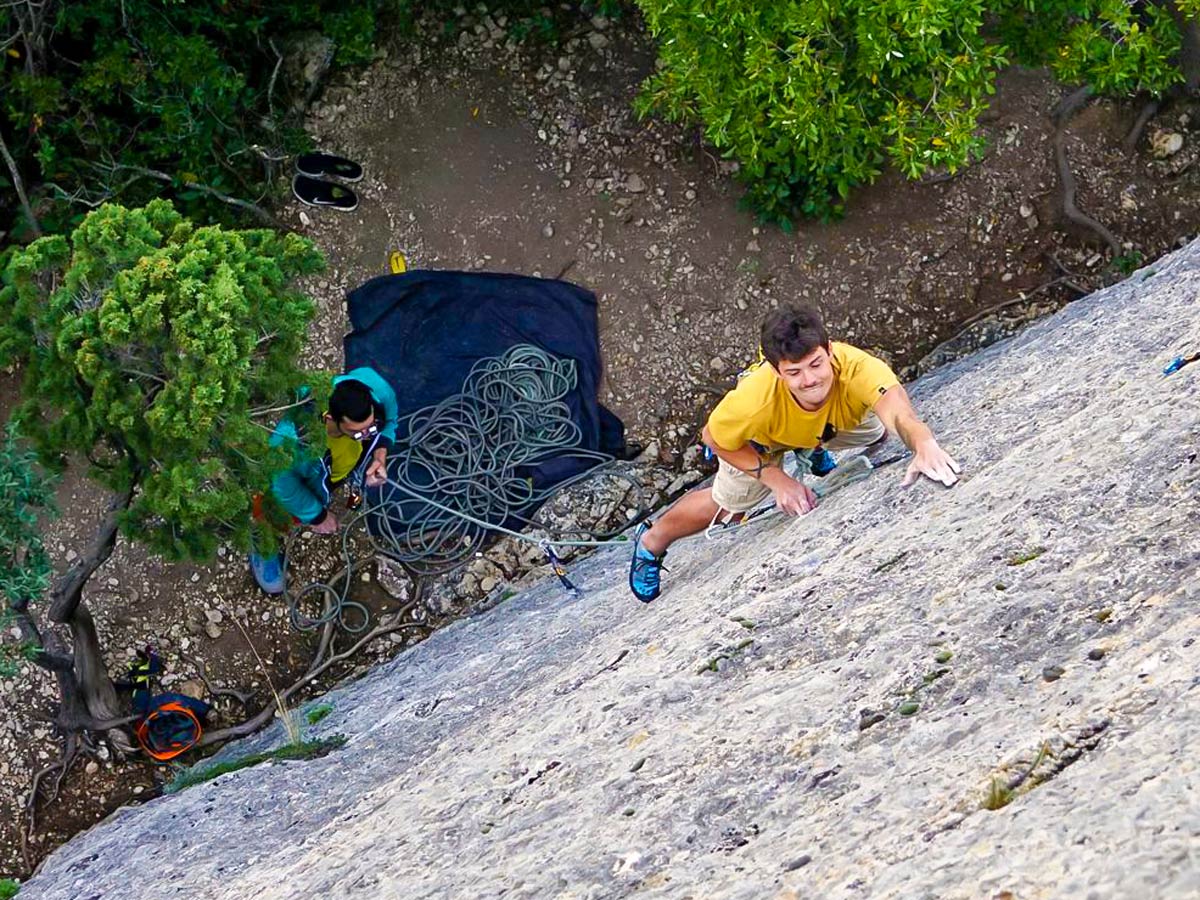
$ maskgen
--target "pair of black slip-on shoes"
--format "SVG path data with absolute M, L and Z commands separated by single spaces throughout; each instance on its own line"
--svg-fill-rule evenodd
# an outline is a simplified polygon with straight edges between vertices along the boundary
M 340 156 L 319 152 L 301 154 L 295 162 L 297 172 L 292 181 L 293 194 L 303 203 L 317 207 L 328 207 L 348 212 L 358 208 L 358 194 L 340 182 L 357 182 L 363 178 L 363 169 L 360 164 Z

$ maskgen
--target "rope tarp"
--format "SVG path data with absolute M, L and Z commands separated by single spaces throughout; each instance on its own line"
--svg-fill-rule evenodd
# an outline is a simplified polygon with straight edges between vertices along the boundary
M 403 275 L 377 277 L 349 294 L 347 303 L 354 330 L 345 340 L 347 369 L 368 364 L 390 381 L 398 396 L 401 416 L 397 443 L 389 457 L 389 484 L 368 495 L 369 528 L 378 550 L 425 574 L 453 569 L 481 546 L 493 526 L 520 528 L 555 490 L 622 452 L 624 426 L 596 400 L 601 373 L 594 295 L 566 282 L 498 274 L 414 271 Z

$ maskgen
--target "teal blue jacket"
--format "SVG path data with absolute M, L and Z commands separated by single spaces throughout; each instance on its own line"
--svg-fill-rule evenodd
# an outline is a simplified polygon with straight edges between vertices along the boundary
M 292 419 L 284 419 L 275 427 L 270 440 L 271 446 L 293 446 L 294 463 L 291 468 L 275 475 L 272 481 L 272 494 L 289 513 L 304 524 L 319 524 L 326 516 L 332 493 L 330 455 L 327 451 L 321 458 L 305 458 L 303 438 Z M 376 408 L 376 420 L 380 422 L 380 431 L 362 453 L 359 466 L 379 447 L 390 448 L 395 440 L 398 421 L 398 404 L 396 394 L 386 380 L 370 367 L 360 367 L 331 379 L 334 386 L 345 380 L 354 380 L 367 385 Z

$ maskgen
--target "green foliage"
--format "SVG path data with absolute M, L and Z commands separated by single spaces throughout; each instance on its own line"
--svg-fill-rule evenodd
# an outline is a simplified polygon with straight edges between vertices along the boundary
M 4 878 L 0 880 L 0 900 L 11 900 L 11 898 L 16 897 L 20 889 L 20 885 L 16 880 L 8 878 Z
M 1018 60 L 1030 65 L 1049 65 L 1058 77 L 1070 84 L 1090 84 L 1097 93 L 1125 97 L 1144 91 L 1157 96 L 1182 80 L 1177 60 L 1181 39 L 1178 25 L 1165 7 L 1152 4 L 1129 5 L 1122 0 L 1010 0 L 1002 6 L 998 37 L 1013 48 Z M 1196 0 L 1180 0 L 1179 7 L 1194 19 Z
M 12 610 L 21 610 L 43 595 L 49 584 L 52 569 L 39 528 L 39 515 L 53 511 L 53 483 L 40 469 L 34 454 L 20 445 L 16 426 L 9 423 L 0 448 L 0 589 L 7 603 L 0 610 L 0 631 L 7 642 L 7 632 L 12 623 Z M 19 659 L 28 657 L 37 647 L 22 643 L 17 645 L 0 645 L 0 677 L 12 677 Z
M 336 64 L 353 66 L 373 59 L 378 12 L 390 0 L 287 0 L 273 4 L 249 0 L 193 0 L 163 3 L 158 0 L 46 0 L 45 5 L 19 0 L 11 6 L 41 6 L 54 27 L 38 43 L 14 11 L 0 11 L 0 42 L 15 38 L 8 56 L 0 58 L 0 128 L 29 183 L 46 185 L 59 202 L 41 209 L 49 230 L 65 230 L 79 222 L 79 210 L 67 198 L 91 201 L 120 197 L 133 205 L 163 194 L 164 182 L 147 178 L 139 169 L 162 171 L 172 178 L 172 195 L 197 217 L 228 221 L 231 209 L 206 195 L 183 188 L 183 182 L 198 182 L 230 195 L 257 201 L 269 190 L 275 158 L 309 148 L 298 120 L 287 118 L 287 99 L 299 86 L 288 84 L 287 68 L 278 66 L 294 35 L 321 29 L 334 42 Z
M 176 793 L 189 787 L 212 780 L 222 775 L 256 765 L 269 760 L 298 760 L 318 758 L 342 746 L 347 741 L 343 734 L 318 740 L 290 743 L 270 751 L 262 751 L 207 766 L 199 765 L 184 770 L 164 787 L 164 794 Z
M 764 219 L 784 223 L 795 213 L 823 218 L 839 215 L 853 187 L 875 180 L 887 158 L 911 178 L 933 167 L 958 168 L 979 145 L 974 130 L 1004 53 L 982 37 L 983 0 L 931 0 L 918 5 L 909 0 L 820 2 L 813 0 L 767 3 L 744 0 L 638 0 L 652 33 L 659 38 L 659 70 L 647 80 L 637 108 L 643 114 L 658 110 L 673 120 L 702 122 L 706 139 L 725 155 L 740 160 L 742 177 L 749 185 L 748 200 Z
M 248 545 L 251 495 L 268 487 L 270 473 L 289 464 L 285 451 L 268 446 L 269 430 L 254 414 L 294 394 L 307 376 L 296 364 L 313 311 L 312 303 L 293 286 L 296 278 L 320 270 L 324 261 L 310 242 L 292 234 L 195 226 L 159 199 L 138 210 L 107 204 L 89 215 L 70 237 L 46 237 L 11 255 L 0 279 L 0 361 L 24 363 L 23 398 L 17 417 L 47 462 L 72 452 L 87 456 L 89 475 L 117 492 L 136 485 L 135 497 L 122 522 L 122 531 L 169 558 L 207 559 L 222 540 Z
M 1145 256 L 1140 252 L 1135 250 L 1120 255 L 1113 258 L 1111 262 L 1111 266 L 1123 275 L 1129 276 L 1146 262 Z
M 765 219 L 787 227 L 794 214 L 825 219 L 839 215 L 853 188 L 874 180 L 887 162 L 911 179 L 938 167 L 953 172 L 981 148 L 976 128 L 999 69 L 1013 57 L 1029 65 L 1048 65 L 1065 82 L 1090 84 L 1097 93 L 1121 96 L 1142 92 L 1159 95 L 1180 81 L 1180 28 L 1165 6 L 1110 0 L 1012 0 L 984 6 L 983 0 L 788 0 L 636 0 L 659 44 L 659 68 L 645 83 L 636 107 L 643 116 L 655 111 L 672 120 L 701 125 L 705 138 L 725 156 L 740 161 L 740 176 L 748 185 L 747 202 Z M 1182 14 L 1194 20 L 1200 12 L 1200 0 L 1177 0 Z
M 325 718 L 332 712 L 333 708 L 332 704 L 327 703 L 323 703 L 313 707 L 306 711 L 305 718 L 309 725 L 316 725 Z

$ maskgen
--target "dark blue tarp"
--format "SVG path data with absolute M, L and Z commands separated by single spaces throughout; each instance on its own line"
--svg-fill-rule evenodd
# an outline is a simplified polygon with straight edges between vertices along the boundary
M 460 392 L 465 377 L 478 359 L 502 355 L 515 344 L 532 344 L 557 357 L 575 360 L 579 384 L 565 400 L 582 432 L 581 446 L 620 457 L 624 448 L 624 428 L 620 420 L 597 402 L 602 370 L 599 346 L 596 297 L 589 291 L 568 282 L 515 275 L 419 270 L 374 278 L 347 294 L 348 314 L 353 330 L 344 341 L 346 369 L 369 365 L 386 378 L 396 391 L 401 418 Z M 594 465 L 570 456 L 546 461 L 527 472 L 538 489 L 550 487 Z

